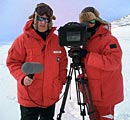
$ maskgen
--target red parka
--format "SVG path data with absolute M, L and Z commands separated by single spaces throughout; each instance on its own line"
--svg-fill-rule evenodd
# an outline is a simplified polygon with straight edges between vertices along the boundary
M 94 105 L 101 106 L 105 106 L 114 105 L 122 101 L 124 97 L 123 92 L 123 87 L 122 68 L 122 51 L 119 44 L 117 40 L 111 33 L 108 29 L 108 26 L 106 25 L 101 25 L 97 30 L 95 34 L 89 39 L 87 44 L 86 46 L 86 50 L 89 51 L 89 52 L 84 60 L 86 72 L 88 79 L 88 81 L 90 88 Z
M 45 41 L 39 36 L 31 26 L 32 24 L 32 20 L 31 20 L 26 23 L 26 24 L 24 28 L 24 33 L 19 36 L 14 42 L 9 50 L 7 60 L 7 65 L 10 71 L 10 72 L 18 82 L 17 81 L 18 91 L 18 101 L 21 105 L 29 107 L 37 107 L 35 106 L 47 107 L 55 103 L 58 99 L 62 89 L 63 85 L 66 81 L 67 67 L 67 59 L 66 52 L 64 48 L 59 46 L 58 42 L 58 38 L 56 34 L 54 34 L 54 30 L 57 28 L 52 28 L 48 36 Z M 31 85 L 26 89 L 26 87 L 22 84 L 22 80 L 26 75 L 22 72 L 21 67 L 24 62 L 40 62 L 44 67 L 43 71 L 39 73 L 34 75 L 33 81 Z

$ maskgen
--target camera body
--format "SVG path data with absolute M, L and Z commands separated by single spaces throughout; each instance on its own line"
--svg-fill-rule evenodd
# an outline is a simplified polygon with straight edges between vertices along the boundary
M 87 32 L 87 24 L 82 24 L 75 22 L 70 22 L 66 24 L 58 29 L 59 42 L 60 46 L 66 46 L 77 47 L 81 46 L 86 45 L 87 41 L 90 36 L 90 34 L 91 33 Z

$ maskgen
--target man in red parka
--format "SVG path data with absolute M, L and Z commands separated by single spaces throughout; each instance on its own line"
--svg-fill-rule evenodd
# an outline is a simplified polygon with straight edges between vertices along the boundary
M 83 58 L 84 66 L 85 64 L 86 75 L 92 96 L 92 98 L 95 110 L 96 120 L 114 120 L 114 108 L 116 104 L 117 104 L 124 100 L 123 89 L 122 67 L 122 51 L 119 44 L 117 39 L 111 34 L 110 28 L 110 24 L 99 17 L 99 13 L 95 8 L 91 7 L 87 7 L 82 10 L 82 11 L 79 16 L 80 23 L 87 22 L 88 26 L 87 31 L 91 33 L 91 36 L 88 41 L 86 45 L 82 51 L 81 54 L 82 56 L 86 55 Z M 85 51 L 87 52 L 83 52 L 83 50 Z
M 53 12 L 52 8 L 48 5 L 44 3 L 41 3 L 36 6 L 34 13 L 29 17 L 29 21 L 27 21 L 22 34 L 16 38 L 16 39 L 12 45 L 8 52 L 7 61 L 7 65 L 10 71 L 10 72 L 17 81 L 18 91 L 18 101 L 20 105 L 21 115 L 21 120 L 53 120 L 55 108 L 55 103 L 58 101 L 63 85 L 66 81 L 67 65 L 67 56 L 64 47 L 60 47 L 58 43 L 58 37 L 54 32 L 56 28 L 52 26 L 52 20 L 56 19 L 54 15 L 53 17 Z M 21 67 L 25 62 L 39 62 L 44 66 L 44 70 L 38 74 L 34 74 L 33 80 L 26 75 L 26 74 L 22 72 Z

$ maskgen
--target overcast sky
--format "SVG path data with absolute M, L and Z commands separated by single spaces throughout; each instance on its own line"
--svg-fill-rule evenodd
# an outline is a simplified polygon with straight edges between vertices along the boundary
M 23 27 L 25 23 L 28 19 L 28 16 L 33 13 L 35 7 L 37 3 L 44 2 L 51 6 L 54 11 L 54 15 L 57 17 L 56 21 L 54 21 L 54 25 L 58 27 L 67 23 L 67 22 L 78 21 L 78 16 L 82 9 L 88 6 L 92 6 L 98 9 L 100 13 L 100 17 L 110 22 L 116 19 L 118 19 L 129 14 L 130 14 L 130 1 L 128 0 L 20 0 L 22 1 L 16 0 L 2 0 L 0 4 L 1 17 L 0 22 L 0 40 L 12 41 L 18 35 L 22 32 Z

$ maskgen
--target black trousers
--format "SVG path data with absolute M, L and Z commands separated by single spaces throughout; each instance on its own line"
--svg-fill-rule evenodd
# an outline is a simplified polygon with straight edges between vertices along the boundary
M 55 120 L 53 119 L 54 115 L 55 109 L 55 104 L 47 108 L 32 107 L 25 107 L 21 105 L 20 104 L 21 116 L 21 120 Z

